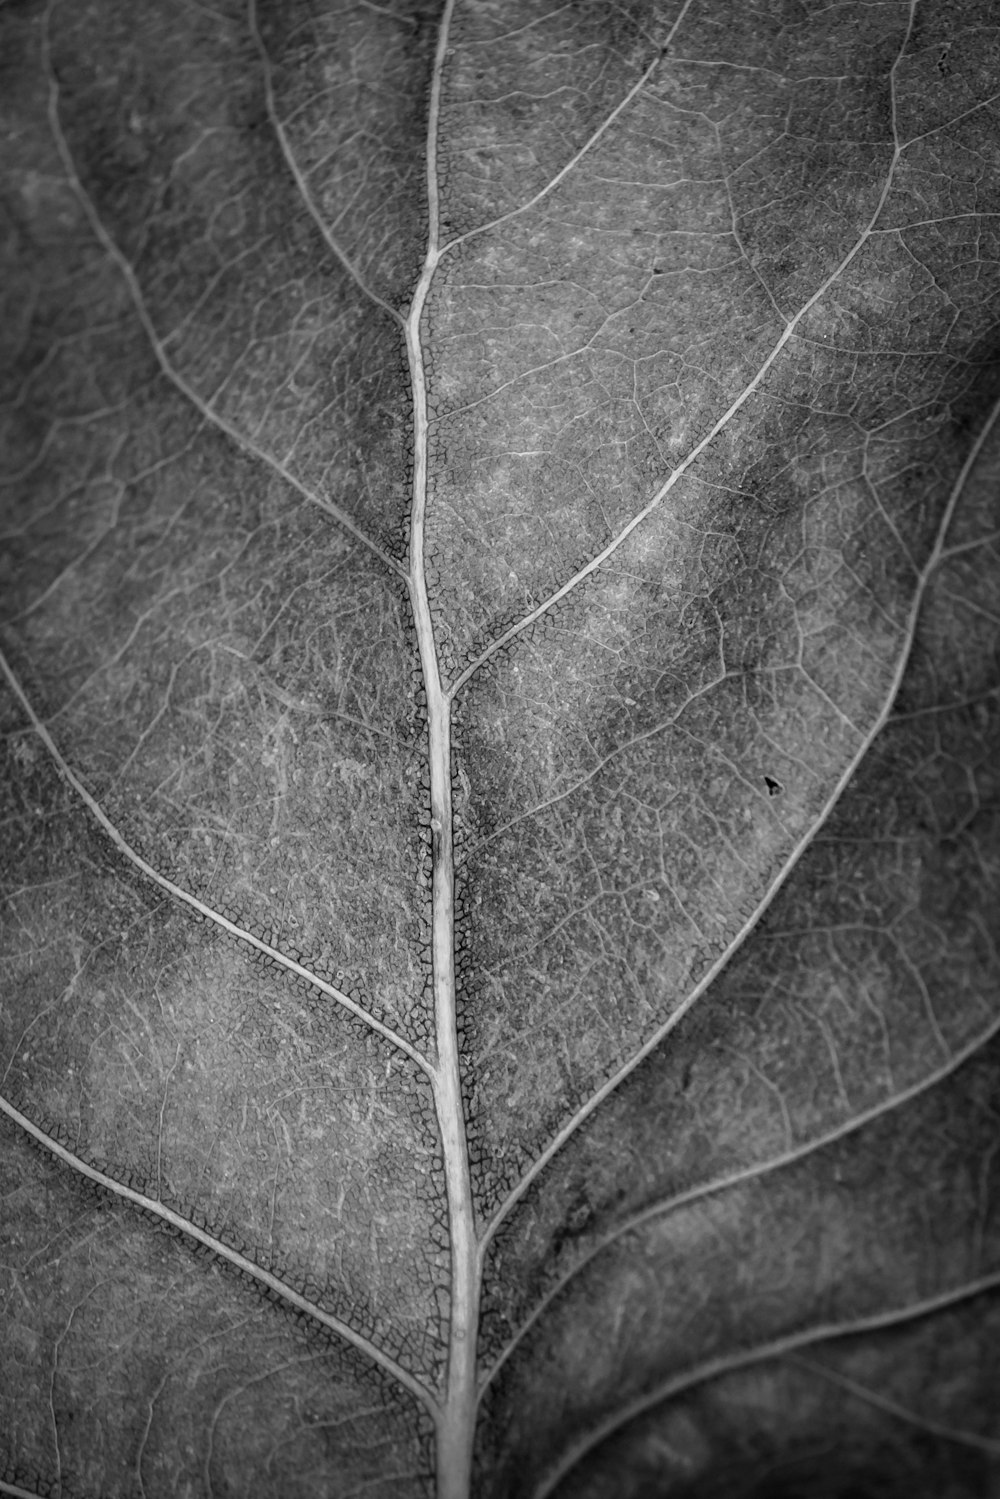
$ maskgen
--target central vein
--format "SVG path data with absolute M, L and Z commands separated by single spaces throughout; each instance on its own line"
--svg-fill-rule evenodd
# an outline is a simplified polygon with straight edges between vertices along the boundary
M 438 1499 L 467 1499 L 470 1477 L 476 1389 L 476 1339 L 479 1292 L 478 1258 L 460 1073 L 455 962 L 454 857 L 450 701 L 443 686 L 427 586 L 425 549 L 427 508 L 428 414 L 422 323 L 426 300 L 440 258 L 437 164 L 437 141 L 442 76 L 454 1 L 448 0 L 442 19 L 433 69 L 428 126 L 427 165 L 428 234 L 426 256 L 404 326 L 413 400 L 413 486 L 411 506 L 408 586 L 415 625 L 427 711 L 432 851 L 432 959 L 436 1049 L 433 1088 L 442 1149 L 448 1208 L 451 1282 L 446 1387 L 438 1421 Z

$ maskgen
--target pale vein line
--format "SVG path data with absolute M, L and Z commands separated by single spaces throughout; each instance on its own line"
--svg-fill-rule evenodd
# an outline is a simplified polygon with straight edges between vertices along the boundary
M 1000 1440 L 983 1437 L 929 1418 L 812 1359 L 789 1354 L 785 1357 L 785 1362 L 837 1385 L 859 1399 L 899 1419 L 952 1442 L 986 1452 L 1000 1457 Z
M 693 0 L 686 0 L 666 39 L 655 57 L 632 87 L 577 152 L 541 190 L 523 204 L 449 241 L 441 250 L 441 254 L 449 252 L 471 239 L 503 225 L 531 209 L 551 194 L 591 151 L 641 91 L 660 63 Z
M 947 549 L 947 555 L 949 559 L 959 556 L 970 551 L 992 546 L 1000 541 L 1000 530 L 998 530 L 973 539 L 967 542 L 955 544 Z
M 283 125 L 279 119 L 273 85 L 273 67 L 258 26 L 257 15 L 257 0 L 248 0 L 248 27 L 259 54 L 264 75 L 267 112 L 287 166 L 293 177 L 303 202 L 331 253 L 335 256 L 365 296 L 386 313 L 401 329 L 405 328 L 404 320 L 400 313 L 367 285 L 359 269 L 332 236 L 315 203 L 309 186 L 298 165 Z
M 394 573 L 405 580 L 406 570 L 369 536 L 349 515 L 333 502 L 314 493 L 271 455 L 210 406 L 172 365 L 157 334 L 133 268 L 99 216 L 79 177 L 59 120 L 59 86 L 51 62 L 48 35 L 50 7 L 47 12 L 43 44 L 45 64 L 49 79 L 49 120 L 56 146 L 69 182 L 80 203 L 95 238 L 117 266 L 126 283 L 134 308 L 162 373 L 208 424 L 225 433 L 239 448 L 262 462 L 310 503 L 319 507 Z
M 499 636 L 466 667 L 448 690 L 453 697 L 481 667 L 514 638 L 528 628 L 603 565 L 659 506 L 664 498 L 754 394 L 786 346 L 795 335 L 797 327 L 837 281 L 865 246 L 886 203 L 903 149 L 894 135 L 895 144 L 880 197 L 867 225 L 856 242 L 826 279 L 793 317 L 789 319 L 774 346 L 753 377 L 702 439 L 675 468 L 650 500 L 599 553 L 533 610 Z
M 893 715 L 892 723 L 904 723 L 929 716 L 958 713 L 992 701 L 1000 697 L 1000 687 L 993 687 L 971 696 L 914 709 L 905 713 L 898 712 Z
M 428 588 L 425 548 L 428 489 L 428 439 L 427 380 L 421 324 L 426 300 L 439 261 L 440 189 L 438 170 L 438 136 L 444 71 L 455 0 L 446 0 L 440 23 L 430 88 L 426 151 L 428 230 L 425 258 L 406 319 L 406 338 L 413 402 L 413 481 L 410 520 L 410 595 L 426 701 L 432 838 L 432 900 L 431 933 L 434 1017 L 438 1062 L 432 1080 L 445 1180 L 451 1277 L 447 1322 L 448 1347 L 445 1396 L 437 1420 L 438 1499 L 466 1499 L 470 1479 L 475 1416 L 476 1350 L 480 1285 L 469 1152 L 463 1102 L 457 1010 L 454 889 L 454 840 L 450 700 L 443 686 Z
M 778 894 L 799 861 L 833 811 L 873 743 L 891 717 L 892 708 L 912 652 L 918 618 L 929 583 L 945 553 L 945 540 L 958 502 L 968 478 L 1000 416 L 1000 398 L 991 411 L 958 474 L 942 516 L 934 546 L 915 588 L 904 638 L 881 709 L 820 810 L 795 847 L 789 853 L 766 893 L 728 945 L 691 991 L 648 1040 L 566 1123 L 496 1210 L 481 1239 L 481 1253 L 504 1218 L 560 1148 L 606 1098 L 652 1052 L 679 1023 L 731 960 Z
M 1000 1286 L 1000 1271 L 996 1271 L 904 1307 L 840 1323 L 830 1323 L 786 1335 L 752 1349 L 710 1360 L 686 1374 L 672 1376 L 631 1401 L 588 1431 L 545 1476 L 534 1492 L 534 1499 L 548 1499 L 562 1481 L 583 1458 L 625 1425 L 665 1401 L 716 1378 L 780 1358 L 799 1349 L 822 1342 L 842 1339 L 868 1332 L 878 1332 L 929 1316 Z
M 732 670 L 727 670 L 691 694 L 670 717 L 637 734 L 618 745 L 596 763 L 592 768 L 563 790 L 555 793 L 541 802 L 520 812 L 507 822 L 492 830 L 463 850 L 463 860 L 467 862 L 490 842 L 500 837 L 523 821 L 538 816 L 571 796 L 594 780 L 604 769 L 618 758 L 648 741 L 673 729 L 692 735 L 678 722 L 702 697 L 714 692 L 727 681 L 743 681 L 743 673 Z M 727 760 L 734 773 L 749 786 L 742 774 Z
M 435 1072 L 430 1064 L 410 1042 L 385 1025 L 342 991 L 294 959 L 237 924 L 155 869 L 131 846 L 69 765 L 31 703 L 2 650 L 0 650 L 0 670 L 30 721 L 34 731 L 44 744 L 60 774 L 85 805 L 118 850 L 152 882 L 214 924 L 335 1000 L 408 1057 L 431 1079 Z
M 333 1332 L 359 1349 L 401 1383 L 434 1415 L 438 1403 L 424 1384 L 368 1339 L 340 1319 L 323 1310 L 276 1276 L 162 1203 L 129 1187 L 91 1165 L 38 1126 L 4 1097 L 0 1095 L 0 1109 L 11 1121 L 74 1171 L 200 1242 L 224 1259 Z
M 981 1033 L 949 1057 L 948 1061 L 923 1078 L 823 1134 L 812 1137 L 778 1155 L 702 1183 L 631 1215 L 599 1238 L 550 1286 L 483 1377 L 479 1391 L 480 1398 L 514 1350 L 568 1284 L 601 1254 L 629 1234 L 696 1202 L 761 1179 L 843 1139 L 876 1120 L 904 1106 L 941 1083 L 974 1057 L 1000 1033 L 999 1017 Z

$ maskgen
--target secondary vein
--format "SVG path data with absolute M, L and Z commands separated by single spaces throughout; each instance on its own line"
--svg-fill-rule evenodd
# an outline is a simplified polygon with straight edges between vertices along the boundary
M 162 341 L 157 333 L 133 268 L 122 250 L 104 224 L 80 179 L 59 119 L 59 85 L 52 67 L 46 30 L 43 47 L 49 82 L 49 121 L 55 143 L 69 182 L 79 201 L 96 239 L 122 274 L 136 313 L 161 371 L 174 387 L 199 413 L 205 421 L 224 433 L 243 450 L 265 464 L 310 503 L 318 506 L 396 575 L 405 578 L 405 570 L 338 505 L 312 491 L 282 464 L 213 408 L 184 378 L 167 357 Z
M 404 321 L 400 313 L 368 285 L 360 270 L 333 236 L 317 209 L 307 182 L 297 163 L 285 130 L 278 116 L 273 83 L 273 67 L 259 28 L 257 17 L 257 0 L 248 0 L 248 26 L 261 60 L 264 77 L 267 112 L 286 164 L 295 182 L 302 200 L 329 250 L 341 264 L 367 299 L 384 311 L 398 326 L 403 327 Z
M 160 872 L 133 848 L 68 763 L 32 704 L 4 652 L 0 649 L 0 672 L 27 716 L 35 733 L 45 746 L 60 775 L 76 794 L 116 847 L 143 875 L 180 902 L 228 933 L 329 996 L 402 1052 L 430 1077 L 434 1073 L 427 1060 L 410 1042 L 387 1026 L 343 992 L 304 965 L 236 923 Z
M 0 1095 L 0 1112 L 57 1158 L 95 1184 L 151 1214 L 186 1235 L 199 1241 L 220 1257 L 306 1314 L 361 1350 L 406 1388 L 434 1415 L 438 1404 L 429 1390 L 393 1358 L 341 1319 L 328 1313 L 276 1276 L 163 1203 L 137 1191 L 94 1167 L 84 1159 L 69 1150 Z

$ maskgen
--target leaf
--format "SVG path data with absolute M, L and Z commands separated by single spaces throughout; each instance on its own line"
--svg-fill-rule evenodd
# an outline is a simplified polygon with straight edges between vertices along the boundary
M 4 948 L 0 1035 L 3 1219 L 0 1492 L 25 1495 L 575 1495 L 985 1494 L 1000 1482 L 996 1350 L 1000 1295 L 998 573 L 1000 446 L 997 27 L 979 0 L 864 6 L 425 4 L 26 0 L 0 12 L 6 125 L 2 656 Z

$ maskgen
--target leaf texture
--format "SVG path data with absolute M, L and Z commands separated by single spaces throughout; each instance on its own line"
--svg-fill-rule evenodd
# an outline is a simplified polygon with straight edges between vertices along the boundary
M 0 731 L 5 756 L 0 1054 L 2 1169 L 0 1492 L 30 1496 L 434 1494 L 438 1496 L 985 1495 L 1000 1486 L 995 1344 L 1000 1302 L 1000 911 L 998 28 L 986 3 L 721 4 L 245 0 L 29 0 L 0 10 L 5 138 Z

